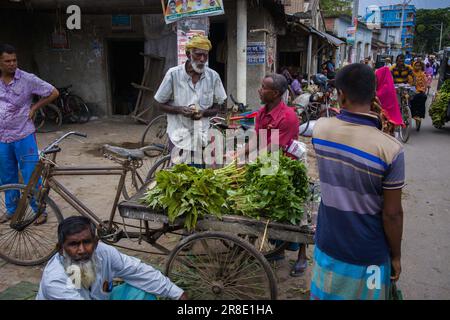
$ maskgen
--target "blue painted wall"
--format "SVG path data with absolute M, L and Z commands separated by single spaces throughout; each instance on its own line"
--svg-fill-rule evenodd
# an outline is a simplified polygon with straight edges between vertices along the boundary
M 416 19 L 416 9 L 414 5 L 407 5 L 405 7 L 403 23 L 402 40 L 402 46 L 406 49 L 412 49 L 415 29 Z M 388 6 L 380 6 L 381 16 L 381 24 L 383 28 L 399 28 L 401 24 L 402 10 L 402 5 L 390 5 Z

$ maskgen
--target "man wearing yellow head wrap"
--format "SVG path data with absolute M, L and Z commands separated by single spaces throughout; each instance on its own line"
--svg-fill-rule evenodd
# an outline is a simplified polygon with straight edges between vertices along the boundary
M 160 109 L 167 114 L 167 133 L 169 137 L 169 145 L 170 149 L 176 148 L 185 151 L 201 151 L 206 146 L 209 126 L 209 118 L 216 115 L 227 98 L 221 79 L 217 72 L 207 67 L 208 54 L 212 47 L 211 43 L 207 37 L 202 35 L 194 35 L 186 45 L 186 54 L 188 59 L 186 63 L 169 69 L 154 97 Z M 199 165 L 198 161 L 187 161 Z
M 186 45 L 186 49 L 189 50 L 196 48 L 199 49 L 209 51 L 213 48 L 212 47 L 210 40 L 205 36 L 201 35 L 194 35 L 188 42 Z

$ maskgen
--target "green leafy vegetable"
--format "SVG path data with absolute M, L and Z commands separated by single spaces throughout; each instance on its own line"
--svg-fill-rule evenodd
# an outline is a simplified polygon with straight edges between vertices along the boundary
M 235 162 L 219 170 L 205 169 L 199 169 L 183 164 L 179 164 L 168 170 L 159 171 L 156 175 L 156 186 L 145 194 L 144 201 L 150 208 L 166 210 L 170 222 L 174 222 L 177 217 L 185 217 L 185 227 L 189 230 L 195 228 L 198 219 L 207 214 L 221 218 L 224 213 L 244 215 L 255 218 L 266 217 L 272 220 L 282 222 L 298 223 L 303 216 L 303 204 L 308 195 L 308 180 L 305 165 L 299 161 L 293 160 L 278 153 L 261 157 L 254 163 L 238 168 Z

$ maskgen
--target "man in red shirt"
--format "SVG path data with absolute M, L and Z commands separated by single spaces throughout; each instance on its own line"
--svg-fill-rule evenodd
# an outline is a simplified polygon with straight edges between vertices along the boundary
M 255 120 L 255 128 L 257 135 L 262 134 L 261 129 L 266 129 L 268 146 L 272 143 L 270 132 L 273 128 L 279 130 L 279 139 L 278 144 L 281 149 L 288 146 L 291 140 L 298 139 L 299 131 L 299 121 L 294 110 L 286 105 L 282 99 L 283 94 L 287 89 L 287 82 L 284 76 L 277 74 L 269 74 L 262 81 L 261 87 L 258 91 L 261 100 L 265 105 L 259 110 Z
M 278 145 L 279 149 L 283 150 L 289 145 L 292 140 L 297 140 L 299 133 L 299 120 L 294 110 L 286 105 L 282 98 L 283 94 L 287 89 L 288 84 L 286 79 L 283 75 L 277 74 L 270 74 L 263 78 L 261 88 L 258 90 L 261 100 L 265 105 L 259 110 L 255 120 L 255 128 L 257 135 L 266 134 L 260 129 L 267 129 L 267 149 L 272 149 L 269 147 L 272 143 Z M 300 276 L 307 269 L 306 246 L 301 244 L 291 243 L 288 248 L 293 251 L 299 250 L 298 258 L 291 271 L 291 276 Z M 279 142 L 271 141 L 271 130 L 277 129 L 279 134 Z M 278 256 L 274 257 L 273 260 L 284 259 L 284 252 Z M 260 150 L 265 149 L 264 146 L 259 146 Z

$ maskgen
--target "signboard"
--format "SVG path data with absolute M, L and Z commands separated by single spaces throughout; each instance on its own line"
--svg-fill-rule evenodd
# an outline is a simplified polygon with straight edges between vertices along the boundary
M 163 9 L 166 24 L 172 23 L 181 19 L 192 17 L 211 16 L 224 14 L 223 0 L 166 0 L 167 5 Z
M 265 64 L 266 60 L 266 46 L 265 42 L 248 42 L 247 45 L 247 64 L 252 65 L 261 65 Z
M 186 44 L 195 34 L 207 35 L 209 30 L 209 17 L 202 17 L 204 18 L 186 19 L 177 22 L 177 49 L 178 65 L 186 63 L 187 58 L 186 53 Z
M 112 22 L 111 20 L 112 29 L 121 29 L 119 30 L 127 29 L 125 30 L 131 29 L 131 16 L 129 15 L 112 15 Z
M 348 26 L 346 34 L 347 33 L 346 37 L 347 39 L 347 43 L 350 45 L 354 45 L 355 41 L 356 29 L 356 27 L 349 27 Z

